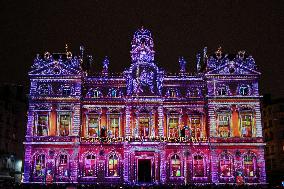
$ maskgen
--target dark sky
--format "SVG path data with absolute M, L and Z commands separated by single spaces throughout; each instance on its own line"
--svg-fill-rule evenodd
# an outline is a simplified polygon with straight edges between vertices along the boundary
M 1 22 L 0 61 L 1 65 L 0 74 L 0 81 L 16 83 L 27 85 L 28 81 L 27 73 L 37 53 L 52 52 L 63 52 L 67 42 L 71 50 L 78 53 L 80 45 L 84 45 L 87 52 L 93 54 L 95 63 L 101 66 L 102 59 L 106 54 L 110 59 L 110 69 L 114 72 L 122 71 L 130 65 L 130 43 L 134 32 L 142 25 L 152 31 L 155 47 L 157 64 L 170 72 L 178 72 L 178 56 L 184 56 L 189 64 L 187 69 L 192 70 L 195 66 L 195 57 L 197 52 L 201 51 L 205 45 L 208 49 L 211 54 L 221 45 L 224 52 L 235 53 L 241 50 L 245 50 L 254 57 L 262 74 L 260 83 L 261 93 L 272 93 L 275 97 L 284 96 L 284 63 L 282 57 L 284 53 L 284 1 L 267 1 L 262 0 L 252 1 L 239 0 L 231 1 L 227 0 L 209 1 L 198 0 L 182 1 L 124 1 L 105 1 L 101 0 L 95 1 L 15 1 L 1 1 L 0 6 Z

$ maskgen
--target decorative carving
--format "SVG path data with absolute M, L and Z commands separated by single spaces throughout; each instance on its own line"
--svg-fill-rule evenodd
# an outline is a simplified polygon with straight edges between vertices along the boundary
M 179 59 L 180 71 L 181 73 L 185 73 L 186 69 L 186 65 L 187 63 L 183 57 L 180 57 Z
M 154 60 L 154 55 L 155 51 L 153 50 L 154 46 L 153 40 L 150 31 L 142 27 L 142 28 L 136 31 L 133 37 L 133 39 L 131 45 L 132 48 L 131 53 L 131 57 L 133 62 L 142 61 L 149 62 L 153 62 Z

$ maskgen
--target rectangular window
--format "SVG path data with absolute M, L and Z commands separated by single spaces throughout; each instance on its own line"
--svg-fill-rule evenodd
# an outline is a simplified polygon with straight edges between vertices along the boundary
M 251 156 L 245 156 L 244 159 L 244 175 L 248 177 L 252 177 L 255 176 L 254 164 L 255 162 L 255 157 Z
M 169 137 L 172 138 L 178 138 L 179 136 L 179 118 L 173 117 L 169 118 L 168 128 L 169 130 Z
M 36 177 L 40 177 L 45 175 L 45 155 L 40 155 L 36 157 L 35 166 L 35 175 Z
M 113 117 L 111 117 L 109 121 L 110 123 L 108 124 L 110 124 L 109 128 L 111 133 L 111 137 L 119 137 L 119 124 L 120 126 L 119 121 L 119 117 L 117 116 Z
M 191 136 L 194 138 L 200 138 L 201 132 L 201 125 L 200 118 L 198 117 L 194 117 L 196 118 L 190 118 L 191 133 L 192 131 Z
M 149 127 L 150 126 L 149 123 L 149 118 L 139 118 L 139 133 L 141 137 L 149 136 L 150 132 Z
M 60 155 L 59 158 L 58 173 L 59 177 L 60 176 L 68 177 L 69 173 L 68 168 L 68 159 L 67 155 Z
M 231 168 L 231 158 L 227 156 L 224 156 L 220 161 L 220 166 L 221 176 L 224 177 L 228 177 L 232 176 L 231 171 L 232 171 Z
M 174 155 L 171 159 L 172 173 L 170 174 L 174 177 L 180 177 L 181 175 L 181 163 L 180 158 L 176 155 Z
M 218 117 L 218 133 L 219 137 L 229 137 L 230 131 L 230 118 L 229 114 L 219 114 Z
M 48 114 L 39 114 L 37 117 L 36 131 L 36 135 L 39 136 L 48 136 L 48 131 L 49 123 L 48 125 L 49 120 L 48 119 Z
M 109 157 L 108 164 L 108 176 L 115 177 L 119 176 L 118 169 L 118 157 L 116 155 L 112 155 Z
M 60 114 L 59 117 L 59 136 L 68 136 L 69 134 L 70 129 L 71 125 L 71 115 L 69 114 Z
M 85 175 L 83 176 L 95 176 L 95 171 L 96 159 L 94 155 L 88 155 L 85 160 Z
M 194 161 L 193 164 L 193 169 L 194 177 L 204 177 L 205 173 L 204 175 L 205 172 L 204 171 L 204 164 L 203 157 L 199 155 L 195 155 L 193 161 Z
M 252 115 L 250 114 L 244 114 L 242 115 L 241 116 L 241 129 L 242 137 L 252 137 Z
M 93 137 L 99 137 L 99 116 L 97 115 L 88 115 L 88 136 Z

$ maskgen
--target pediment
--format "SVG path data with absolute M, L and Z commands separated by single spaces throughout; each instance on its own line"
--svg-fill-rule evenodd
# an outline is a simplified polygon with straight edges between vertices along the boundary
M 209 65 L 210 63 L 209 70 L 206 74 L 215 75 L 260 75 L 260 72 L 257 71 L 256 68 L 254 61 L 251 57 L 248 58 L 244 60 L 238 59 L 231 60 L 224 58 L 224 59 L 219 61 L 213 60 L 209 60 Z
M 28 75 L 34 75 L 53 76 L 57 76 L 72 75 L 76 75 L 81 74 L 82 70 L 81 71 L 80 67 L 76 68 L 70 65 L 66 65 L 66 63 L 64 62 L 57 61 L 54 61 L 46 63 L 45 64 L 40 66 L 34 67 L 34 69 L 28 73 L 30 74 Z

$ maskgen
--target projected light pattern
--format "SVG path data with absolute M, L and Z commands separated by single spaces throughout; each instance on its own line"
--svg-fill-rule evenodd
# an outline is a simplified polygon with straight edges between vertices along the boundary
M 206 47 L 197 57 L 196 74 L 191 74 L 186 71 L 187 61 L 181 56 L 176 64 L 180 65 L 180 72 L 176 74 L 171 74 L 158 67 L 154 59 L 155 53 L 153 39 L 150 30 L 142 28 L 135 32 L 131 45 L 131 66 L 122 73 L 116 76 L 109 72 L 109 67 L 111 63 L 107 57 L 103 60 L 103 66 L 100 73 L 94 73 L 86 68 L 86 59 L 93 60 L 91 55 L 84 56 L 84 47 L 80 47 L 81 53 L 76 57 L 66 48 L 66 53 L 46 53 L 42 56 L 37 56 L 29 73 L 31 83 L 30 88 L 27 129 L 25 146 L 24 177 L 24 183 L 62 183 L 66 182 L 79 183 L 126 184 L 133 185 L 142 184 L 186 184 L 233 183 L 240 182 L 264 184 L 266 180 L 263 142 L 258 85 L 260 74 L 257 70 L 254 59 L 243 51 L 239 51 L 236 55 L 223 54 L 220 47 L 213 55 L 209 55 Z

